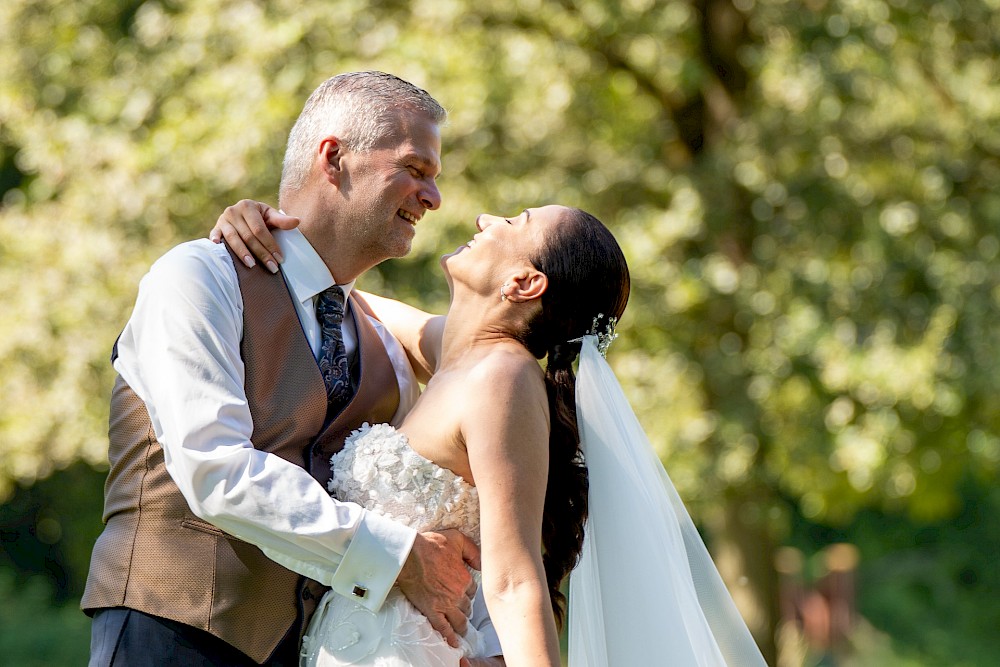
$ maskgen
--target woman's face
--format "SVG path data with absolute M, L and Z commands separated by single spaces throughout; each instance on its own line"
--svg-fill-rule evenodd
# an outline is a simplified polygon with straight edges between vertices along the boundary
M 515 217 L 505 217 L 483 214 L 479 215 L 476 220 L 478 231 L 469 242 L 452 253 L 444 256 L 441 261 L 450 283 L 457 279 L 474 284 L 481 284 L 498 290 L 504 279 L 526 265 L 531 266 L 531 260 L 545 245 L 555 226 L 559 224 L 570 211 L 566 206 L 548 205 L 543 207 L 527 209 Z

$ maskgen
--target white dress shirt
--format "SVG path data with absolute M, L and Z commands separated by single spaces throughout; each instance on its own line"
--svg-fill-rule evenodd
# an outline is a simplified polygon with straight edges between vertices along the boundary
M 115 369 L 145 403 L 168 470 L 194 513 L 226 532 L 259 546 L 272 560 L 349 596 L 357 583 L 370 591 L 363 603 L 377 610 L 409 554 L 416 531 L 353 504 L 335 501 L 303 468 L 251 446 L 253 424 L 244 388 L 245 372 L 240 352 L 243 324 L 243 301 L 231 256 L 223 245 L 201 240 L 179 245 L 160 258 L 141 281 L 135 309 L 118 342 Z M 285 259 L 283 269 L 304 331 L 315 355 L 321 341 L 315 313 L 315 295 L 335 283 L 324 262 L 298 230 L 275 233 Z M 372 320 L 392 361 L 400 388 L 400 405 L 392 423 L 398 423 L 415 402 L 420 388 L 400 345 L 379 322 Z M 356 354 L 357 342 L 351 310 L 343 324 L 348 355 Z M 353 284 L 342 286 L 348 294 Z

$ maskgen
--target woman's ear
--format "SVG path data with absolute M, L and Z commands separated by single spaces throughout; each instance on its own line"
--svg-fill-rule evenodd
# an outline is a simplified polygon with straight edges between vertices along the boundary
M 343 175 L 343 163 L 344 151 L 343 146 L 337 137 L 331 135 L 326 137 L 321 141 L 317 158 L 320 160 L 323 171 L 329 181 L 335 185 L 339 186 Z
M 547 275 L 531 267 L 512 276 L 505 282 L 506 288 L 507 300 L 518 303 L 525 302 L 540 298 L 546 292 L 548 285 Z

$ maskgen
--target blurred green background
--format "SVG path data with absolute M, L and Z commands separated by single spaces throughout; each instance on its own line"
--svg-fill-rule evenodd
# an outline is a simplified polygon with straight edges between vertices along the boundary
M 130 312 L 138 281 L 152 260 L 177 242 L 205 235 L 225 206 L 247 196 L 275 203 L 284 140 L 307 95 L 324 78 L 343 71 L 381 68 L 425 87 L 452 112 L 444 134 L 443 208 L 423 221 L 411 257 L 383 264 L 362 285 L 440 311 L 447 300 L 436 257 L 469 238 L 477 212 L 510 213 L 549 201 L 581 206 L 604 220 L 620 239 L 633 271 L 633 294 L 610 359 L 771 665 L 1000 665 L 1000 488 L 1000 261 L 1000 0 L 571 0 L 272 1 L 5 0 L 0 7 L 0 407 L 0 654 L 7 665 L 85 664 L 90 623 L 77 609 L 93 541 L 100 529 L 111 345 Z

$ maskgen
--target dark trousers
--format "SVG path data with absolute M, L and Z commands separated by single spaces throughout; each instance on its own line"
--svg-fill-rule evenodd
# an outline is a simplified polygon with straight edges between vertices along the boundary
M 170 620 L 125 608 L 97 610 L 93 618 L 89 667 L 257 667 L 257 663 L 244 654 L 208 632 Z M 298 633 L 293 631 L 278 647 L 271 659 L 263 664 L 271 667 L 296 667 L 299 659 Z

